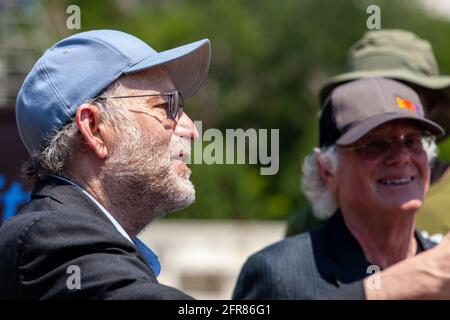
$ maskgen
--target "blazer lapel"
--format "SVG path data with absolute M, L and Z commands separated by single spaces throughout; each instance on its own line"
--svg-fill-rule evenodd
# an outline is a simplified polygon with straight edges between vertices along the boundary
M 324 254 L 322 258 L 317 261 L 318 255 L 315 254 L 317 265 L 320 273 L 330 282 L 339 287 L 343 283 L 350 283 L 361 279 L 368 275 L 367 270 L 370 264 L 366 259 L 360 245 L 347 228 L 342 217 L 342 214 L 339 209 L 316 234 L 312 233 L 313 246 L 320 246 L 321 250 Z
M 326 257 L 326 263 L 323 263 L 321 269 L 327 276 L 327 280 L 338 286 L 360 280 L 372 274 L 376 269 L 370 267 L 374 265 L 367 260 L 359 243 L 350 232 L 345 224 L 340 209 L 338 210 L 321 229 L 319 229 L 316 235 L 312 234 L 313 244 L 320 241 Z M 417 252 L 428 250 L 436 244 L 423 238 L 419 232 L 415 229 L 415 237 L 418 244 Z

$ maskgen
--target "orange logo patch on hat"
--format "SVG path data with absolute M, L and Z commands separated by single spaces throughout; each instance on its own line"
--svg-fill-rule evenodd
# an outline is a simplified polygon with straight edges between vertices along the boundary
M 416 107 L 415 107 L 414 103 L 413 103 L 407 99 L 399 98 L 401 97 L 396 97 L 396 102 L 398 107 L 402 109 L 407 109 L 415 113 L 417 113 Z

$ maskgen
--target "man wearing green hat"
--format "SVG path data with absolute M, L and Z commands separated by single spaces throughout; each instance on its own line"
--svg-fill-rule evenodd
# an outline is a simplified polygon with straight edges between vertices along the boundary
M 381 30 L 377 31 L 369 31 L 349 49 L 346 68 L 347 72 L 330 78 L 322 87 L 319 93 L 321 105 L 323 104 L 334 88 L 347 82 L 361 78 L 379 76 L 399 80 L 414 89 L 419 95 L 426 110 L 427 117 L 436 122 L 449 132 L 450 126 L 450 76 L 439 76 L 439 69 L 430 43 L 410 32 L 401 30 Z M 417 215 L 417 227 L 431 234 L 438 234 L 434 239 L 439 240 L 439 234 L 446 234 L 450 229 L 450 197 L 446 196 L 450 193 L 450 177 L 449 162 L 436 160 L 431 165 L 431 187 L 424 204 Z M 319 225 L 323 222 L 323 218 L 315 216 L 310 206 L 294 213 L 289 220 L 286 235 L 289 236 L 306 231 Z

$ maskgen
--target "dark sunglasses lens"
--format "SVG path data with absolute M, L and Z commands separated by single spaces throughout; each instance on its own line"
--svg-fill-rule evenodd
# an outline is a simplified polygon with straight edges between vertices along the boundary
M 368 157 L 373 158 L 379 157 L 380 156 L 384 154 L 389 150 L 391 145 L 390 141 L 386 140 L 378 139 L 380 140 L 374 140 L 367 143 L 363 149 L 364 154 Z
M 365 155 L 370 158 L 376 158 L 388 153 L 395 141 L 389 140 L 377 139 L 367 143 L 362 150 Z M 396 140 L 397 142 L 401 142 L 409 151 L 417 153 L 423 151 L 422 138 L 421 134 L 411 134 L 406 136 L 400 140 Z
M 415 134 L 410 134 L 412 135 L 408 135 L 405 137 L 403 142 L 406 147 L 411 151 L 415 152 L 419 152 L 423 150 L 422 139 L 421 135 Z

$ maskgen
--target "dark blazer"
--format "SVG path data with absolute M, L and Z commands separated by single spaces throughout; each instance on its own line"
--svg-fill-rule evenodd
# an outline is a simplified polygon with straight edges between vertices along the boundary
M 191 297 L 176 289 L 159 284 L 151 269 L 146 263 L 144 258 L 134 245 L 122 236 L 110 221 L 90 199 L 74 186 L 58 179 L 49 179 L 37 185 L 32 194 L 30 203 L 14 217 L 4 222 L 0 228 L 0 299 L 190 299 Z M 69 289 L 67 283 L 71 283 L 69 277 L 75 274 L 70 267 L 72 264 L 80 268 L 81 289 Z
M 374 272 L 368 272 L 368 267 L 372 264 L 367 261 L 359 244 L 347 228 L 343 220 L 341 212 L 339 210 L 322 226 L 315 230 L 285 239 L 266 248 L 249 257 L 242 269 L 232 299 L 365 299 L 362 279 Z M 418 251 L 422 251 L 432 247 L 435 243 L 424 239 L 416 231 L 415 236 L 418 243 Z

